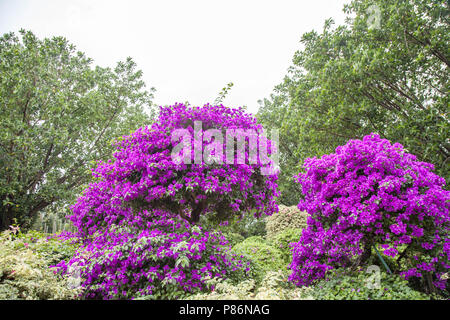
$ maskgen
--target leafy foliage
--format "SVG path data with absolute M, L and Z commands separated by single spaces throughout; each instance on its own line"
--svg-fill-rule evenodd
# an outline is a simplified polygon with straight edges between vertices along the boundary
M 250 261 L 250 273 L 257 283 L 263 279 L 265 273 L 272 270 L 282 270 L 287 268 L 284 264 L 281 251 L 267 243 L 262 237 L 256 236 L 246 238 L 243 242 L 239 243 L 232 248 L 232 252 L 233 252 L 246 258 Z
M 266 129 L 279 128 L 280 165 L 279 186 L 281 204 L 292 205 L 297 202 L 298 187 L 293 186 L 293 175 L 299 171 L 300 161 L 306 158 L 331 153 L 338 146 L 350 139 L 360 138 L 374 131 L 382 137 L 403 144 L 422 161 L 436 164 L 436 172 L 447 180 L 450 178 L 450 141 L 447 134 L 450 130 L 449 111 L 449 72 L 450 60 L 448 46 L 450 34 L 448 19 L 449 2 L 442 0 L 385 1 L 381 0 L 354 0 L 343 8 L 348 16 L 346 24 L 334 27 L 332 20 L 327 20 L 321 33 L 314 31 L 303 34 L 301 42 L 303 48 L 295 53 L 292 65 L 283 82 L 276 87 L 270 97 L 262 101 L 257 116 Z
M 194 137 L 200 133 L 192 131 L 194 122 L 201 121 L 203 127 L 224 130 L 228 128 L 254 129 L 256 134 L 261 129 L 255 118 L 241 110 L 217 106 L 190 107 L 181 104 L 168 107 L 162 107 L 158 119 L 151 126 L 144 127 L 118 141 L 114 159 L 101 163 L 93 170 L 94 182 L 90 184 L 72 208 L 74 214 L 69 217 L 77 229 L 75 234 L 83 245 L 68 263 L 62 262 L 58 266 L 62 274 L 71 266 L 81 268 L 83 279 L 82 285 L 90 299 L 132 298 L 151 295 L 154 299 L 173 299 L 182 297 L 186 293 L 205 290 L 207 277 L 243 277 L 248 268 L 244 261 L 227 252 L 228 242 L 218 231 L 202 231 L 197 225 L 200 221 L 200 217 L 208 213 L 218 220 L 236 216 L 239 210 L 251 211 L 255 217 L 276 212 L 276 174 L 265 175 L 259 170 L 266 165 L 259 161 L 255 164 L 245 163 L 217 164 L 176 162 L 171 152 L 176 146 L 172 133 L 179 128 Z M 192 140 L 190 146 L 196 146 Z
M 280 270 L 276 271 L 268 271 L 258 286 L 254 279 L 241 281 L 237 284 L 233 284 L 230 281 L 214 279 L 211 282 L 214 289 L 211 292 L 195 294 L 186 298 L 190 300 L 313 300 L 312 296 L 308 293 L 313 290 L 310 288 L 299 288 L 291 285 L 287 280 L 287 274 Z
M 244 238 L 255 236 L 259 236 L 263 237 L 266 236 L 266 224 L 267 216 L 263 217 L 256 217 L 250 212 L 241 212 L 241 215 L 237 214 L 236 216 L 230 217 L 225 221 L 221 221 L 219 216 L 215 213 L 203 215 L 200 219 L 200 225 L 205 228 L 212 230 L 219 230 L 224 233 L 227 234 L 231 233 L 236 234 Z
M 245 238 L 241 235 L 237 233 L 231 232 L 227 232 L 229 233 L 224 233 L 225 238 L 227 239 L 231 246 L 233 246 L 244 241 Z
M 142 297 L 154 299 L 179 299 L 189 293 L 193 293 L 207 289 L 207 280 L 215 277 L 228 278 L 233 276 L 242 279 L 246 277 L 246 272 L 250 269 L 243 261 L 229 252 L 230 247 L 224 236 L 218 232 L 203 231 L 200 227 L 191 225 L 177 216 L 167 212 L 154 210 L 141 213 L 139 217 L 139 222 L 128 220 L 113 224 L 93 235 L 92 239 L 84 241 L 83 245 L 69 262 L 63 261 L 57 265 L 58 270 L 64 275 L 70 267 L 81 269 L 82 286 L 85 290 L 87 299 L 128 299 Z
M 71 288 L 69 278 L 56 275 L 49 267 L 55 262 L 68 257 L 75 251 L 75 247 L 69 242 L 62 241 L 55 238 L 48 239 L 42 234 L 35 232 L 23 234 L 17 231 L 6 230 L 0 234 L 0 299 L 14 300 L 17 299 L 35 300 L 50 299 L 76 299 L 81 293 L 80 289 L 76 288 Z
M 286 264 L 290 264 L 292 261 L 292 245 L 298 242 L 302 233 L 302 229 L 287 228 L 282 231 L 278 233 L 270 239 L 269 243 L 275 248 L 279 249 L 281 251 L 283 260 Z
M 331 272 L 327 275 L 327 279 L 323 279 L 316 284 L 309 293 L 315 300 L 430 300 L 430 296 L 412 289 L 408 286 L 408 282 L 397 275 L 388 275 L 387 273 L 381 272 L 378 280 L 379 282 L 376 286 L 364 271 L 351 271 L 338 269 Z
M 218 105 L 219 104 L 223 103 L 223 101 L 226 97 L 230 90 L 233 86 L 234 84 L 231 82 L 229 82 L 220 92 L 217 97 L 214 101 L 214 104 Z
M 72 200 L 81 186 L 89 181 L 89 168 L 95 161 L 106 158 L 112 151 L 111 141 L 117 137 L 123 135 L 148 122 L 150 118 L 144 109 L 151 106 L 152 92 L 145 91 L 141 71 L 136 70 L 136 64 L 129 58 L 123 62 L 119 62 L 114 69 L 97 67 L 91 68 L 92 61 L 62 37 L 39 39 L 31 32 L 22 30 L 19 38 L 13 33 L 7 33 L 0 37 L 0 124 L 2 128 L 0 138 L 0 230 L 6 230 L 14 219 L 24 228 L 30 227 L 37 212 L 55 203 L 66 203 Z

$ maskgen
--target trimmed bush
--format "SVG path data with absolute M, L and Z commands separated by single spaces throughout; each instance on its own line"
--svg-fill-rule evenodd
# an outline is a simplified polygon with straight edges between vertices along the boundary
M 282 256 L 282 252 L 269 244 L 261 237 L 257 236 L 246 238 L 243 242 L 239 243 L 232 248 L 232 252 L 242 256 L 251 262 L 250 269 L 251 267 L 251 273 L 258 284 L 261 281 L 265 273 L 269 271 L 283 270 L 286 269 Z
M 301 229 L 306 228 L 307 222 L 307 213 L 300 210 L 295 206 L 288 207 L 280 204 L 279 208 L 279 212 L 272 215 L 266 218 L 266 238 L 270 240 L 276 235 L 286 229 Z
M 303 229 L 297 229 L 287 228 L 279 233 L 275 234 L 271 239 L 269 243 L 275 248 L 277 248 L 282 254 L 283 261 L 287 264 L 290 264 L 292 260 L 292 243 L 296 244 L 299 240 Z

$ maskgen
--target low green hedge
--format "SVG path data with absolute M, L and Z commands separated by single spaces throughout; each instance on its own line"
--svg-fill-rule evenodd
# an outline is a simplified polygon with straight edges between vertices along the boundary
M 300 241 L 299 240 L 303 229 L 298 229 L 288 228 L 274 235 L 269 241 L 269 242 L 273 247 L 279 249 L 282 254 L 283 261 L 289 265 L 292 260 L 292 251 L 290 245 L 291 243 Z
M 237 244 L 232 248 L 232 252 L 242 256 L 250 261 L 251 269 L 252 274 L 258 284 L 262 279 L 267 271 L 272 271 L 283 270 L 287 268 L 284 262 L 282 252 L 268 243 L 261 237 L 257 236 L 246 238 L 244 241 Z
M 429 300 L 430 297 L 420 292 L 414 290 L 408 286 L 408 282 L 397 275 L 391 275 L 382 271 L 378 272 L 354 271 L 334 270 L 328 274 L 326 279 L 322 280 L 315 284 L 311 294 L 314 299 L 321 300 Z

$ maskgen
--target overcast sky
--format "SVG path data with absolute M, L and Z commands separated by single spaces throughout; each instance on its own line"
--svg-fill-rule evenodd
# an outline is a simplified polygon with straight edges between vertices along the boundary
M 156 88 L 154 103 L 161 105 L 189 101 L 193 106 L 213 101 L 221 89 L 229 82 L 233 82 L 234 86 L 223 103 L 228 106 L 247 106 L 250 111 L 257 112 L 257 100 L 269 96 L 274 86 L 281 82 L 291 62 L 294 52 L 300 48 L 299 40 L 302 34 L 313 29 L 320 31 L 325 19 L 332 17 L 338 23 L 344 23 L 343 4 L 350 2 L 345 0 L 302 0 L 286 1 L 282 0 L 266 1 L 235 0 L 217 1 L 213 0 L 197 1 L 192 0 L 170 1 L 125 1 L 25 0 L 0 0 L 0 34 L 25 28 L 32 31 L 40 37 L 63 36 L 94 60 L 95 65 L 114 66 L 116 62 L 131 56 L 143 72 L 147 86 Z

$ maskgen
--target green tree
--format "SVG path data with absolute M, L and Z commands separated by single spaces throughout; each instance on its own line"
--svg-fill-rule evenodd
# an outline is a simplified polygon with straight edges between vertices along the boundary
M 151 102 L 153 89 L 145 90 L 141 71 L 136 70 L 136 65 L 130 57 L 113 68 L 92 67 L 92 60 L 79 51 L 63 37 L 39 39 L 30 31 L 20 30 L 20 38 L 13 33 L 4 34 L 0 40 L 0 230 L 7 228 L 14 217 L 24 227 L 29 226 L 37 212 L 60 200 L 66 201 L 72 198 L 77 188 L 89 181 L 90 173 L 89 169 L 95 161 L 105 159 L 113 150 L 112 142 L 114 138 L 126 134 L 140 126 L 148 124 L 152 116 Z
M 277 86 L 270 97 L 262 101 L 258 117 L 266 128 L 275 127 L 280 128 L 280 181 L 281 201 L 288 205 L 298 202 L 298 190 L 292 186 L 292 175 L 299 171 L 300 160 L 306 157 L 317 156 L 334 151 L 335 147 L 353 138 L 361 138 L 371 132 L 376 132 L 385 138 L 401 143 L 421 160 L 433 163 L 436 167 L 436 172 L 448 180 L 450 176 L 450 162 L 449 79 L 449 2 L 440 0 L 410 0 L 406 1 L 354 0 L 343 8 L 348 17 L 344 25 L 334 27 L 332 20 L 327 20 L 321 33 L 313 31 L 302 35 L 303 48 L 295 54 L 292 65 L 283 82 Z

